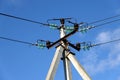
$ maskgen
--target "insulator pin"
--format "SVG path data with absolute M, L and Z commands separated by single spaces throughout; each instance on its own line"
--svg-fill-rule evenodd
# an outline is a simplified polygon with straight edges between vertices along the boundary
M 57 25 L 55 24 L 50 24 L 50 28 L 53 29 L 58 29 Z

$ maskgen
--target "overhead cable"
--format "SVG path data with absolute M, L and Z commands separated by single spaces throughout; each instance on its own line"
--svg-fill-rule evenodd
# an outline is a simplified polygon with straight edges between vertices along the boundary
M 98 46 L 110 43 L 120 41 L 120 39 L 115 39 L 117 40 L 112 40 L 107 42 L 99 43 L 92 45 L 93 46 Z
M 120 19 L 115 19 L 117 20 L 114 20 L 107 22 L 100 24 L 99 24 L 93 27 L 97 27 L 102 26 L 108 24 L 115 22 L 120 21 Z
M 113 40 L 105 42 L 95 44 L 91 44 L 91 42 L 89 43 L 84 42 L 84 45 L 83 43 L 81 49 L 85 50 L 83 51 L 90 50 L 90 48 L 97 46 L 99 46 L 110 43 L 120 41 L 120 39 L 115 39 L 117 40 Z
M 49 26 L 49 24 L 45 24 L 37 21 L 35 21 L 28 19 L 23 18 L 11 15 L 3 13 L 0 13 L 0 15 L 13 18 L 21 20 L 30 22 L 43 25 L 48 26 Z
M 109 17 L 99 20 L 92 22 L 91 22 L 87 24 L 92 24 L 100 22 L 111 19 L 116 18 L 120 16 L 120 14 L 117 15 Z
M 8 40 L 11 41 L 21 43 L 31 45 L 37 45 L 32 43 L 19 40 L 12 39 L 4 37 L 0 37 L 0 39 Z
M 90 25 L 89 27 L 88 23 L 86 26 L 82 25 L 80 27 L 78 31 L 83 33 L 86 32 L 91 29 L 102 26 L 108 24 L 115 22 L 120 21 L 120 19 L 115 19 L 117 20 L 114 20 L 100 24 L 93 26 Z M 68 29 L 71 30 L 73 29 Z

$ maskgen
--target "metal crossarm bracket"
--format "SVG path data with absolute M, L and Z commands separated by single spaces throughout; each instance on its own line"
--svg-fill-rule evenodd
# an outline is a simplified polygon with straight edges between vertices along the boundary
M 81 47 L 81 45 L 82 44 L 78 43 L 75 45 L 69 42 L 68 41 L 69 46 L 70 46 L 78 51 L 80 51 Z
M 60 39 L 53 43 L 48 45 L 47 47 L 48 49 L 52 47 L 58 43 L 64 40 L 78 31 L 78 25 L 76 23 L 74 27 L 75 27 L 75 30 L 61 38 Z
M 80 51 L 81 47 L 81 45 L 82 44 L 78 43 L 75 45 L 71 43 L 65 39 L 64 41 L 63 39 L 63 42 L 69 44 L 67 45 L 77 50 L 78 51 Z M 62 46 L 65 50 L 65 47 L 61 44 L 59 44 L 56 48 L 59 46 Z

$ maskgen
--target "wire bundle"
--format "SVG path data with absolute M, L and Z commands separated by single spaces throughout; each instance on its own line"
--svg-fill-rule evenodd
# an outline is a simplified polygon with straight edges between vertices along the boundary
M 117 15 L 113 16 L 103 19 L 88 23 L 83 23 L 83 21 L 81 25 L 81 23 L 79 24 L 80 30 L 79 31 L 83 33 L 86 32 L 88 32 L 86 31 L 97 27 L 98 27 L 108 24 L 115 22 L 120 21 L 120 19 L 117 19 L 106 22 L 93 26 L 88 26 L 94 24 L 108 20 L 115 18 L 120 17 L 120 14 Z M 11 41 L 25 44 L 29 45 L 38 46 L 39 48 L 43 48 L 46 47 L 46 41 L 38 40 L 36 44 L 32 43 L 19 40 L 8 38 L 4 37 L 0 37 L 0 39 L 8 40 Z M 11 17 L 12 18 L 21 20 L 34 23 L 37 24 L 43 25 L 46 26 L 50 26 L 52 28 L 56 29 L 59 27 L 57 25 L 53 24 L 47 24 L 36 21 L 23 18 L 14 16 L 8 14 L 2 13 L 0 13 L 1 16 Z M 81 47 L 83 50 L 89 50 L 91 47 L 98 46 L 110 43 L 120 41 L 120 39 L 115 39 L 117 40 L 113 40 L 106 42 L 94 44 L 83 43 L 85 44 Z M 70 32 L 74 30 L 74 28 L 73 27 L 65 26 L 67 32 L 68 30 Z M 70 21 L 68 21 L 70 23 L 75 24 L 77 24 Z

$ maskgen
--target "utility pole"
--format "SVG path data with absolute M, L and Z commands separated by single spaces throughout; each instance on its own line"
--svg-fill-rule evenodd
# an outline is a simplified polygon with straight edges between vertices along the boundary
M 65 33 L 65 29 L 64 22 L 65 24 L 65 19 L 61 18 L 62 19 L 59 19 L 61 24 L 60 29 L 60 39 L 55 42 L 54 43 L 49 45 L 48 48 L 50 48 L 56 44 L 58 43 L 60 44 L 57 48 L 54 56 L 49 69 L 48 73 L 46 77 L 46 80 L 54 80 L 54 77 L 59 63 L 61 58 L 62 58 L 64 67 L 65 79 L 66 80 L 72 80 L 72 75 L 70 66 L 70 62 L 71 62 L 81 76 L 83 80 L 91 80 L 91 79 L 88 74 L 87 74 L 83 68 L 74 56 L 75 55 L 71 52 L 70 51 L 68 47 L 68 45 L 69 45 L 74 48 L 78 50 L 80 49 L 76 48 L 78 47 L 71 44 L 71 43 L 66 40 L 66 38 L 72 35 L 77 32 L 78 28 L 78 26 L 76 23 L 74 26 L 74 31 L 73 31 L 70 33 L 66 35 Z
M 65 80 L 72 80 L 71 68 L 70 67 L 70 62 L 66 57 L 67 51 L 64 50 L 62 54 L 62 57 L 64 68 Z M 61 28 L 60 32 L 61 38 L 65 36 L 66 35 L 65 32 L 65 27 L 64 23 L 65 23 L 64 19 L 62 19 L 60 20 L 61 24 Z M 63 41 L 61 43 L 67 50 L 68 48 L 68 44 Z

